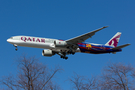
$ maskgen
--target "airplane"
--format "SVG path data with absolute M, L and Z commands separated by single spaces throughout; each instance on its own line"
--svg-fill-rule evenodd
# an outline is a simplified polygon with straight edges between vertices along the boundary
M 26 36 L 15 36 L 8 39 L 7 38 L 7 42 L 8 42 L 14 45 L 17 48 L 15 49 L 16 51 L 18 50 L 17 46 L 31 47 L 36 48 L 41 48 L 43 49 L 42 54 L 43 56 L 47 56 L 50 57 L 56 54 L 58 54 L 61 58 L 65 59 L 69 59 L 68 58 L 66 55 L 72 54 L 73 55 L 77 52 L 87 53 L 96 54 L 113 53 L 114 55 L 117 51 L 118 52 L 122 51 L 122 47 L 123 48 L 130 45 L 131 44 L 126 44 L 119 46 L 116 45 L 118 44 L 121 34 L 121 32 L 117 32 L 107 43 L 103 45 L 104 44 L 102 44 L 87 43 L 83 42 L 89 38 L 91 38 L 94 34 L 95 36 L 95 33 L 103 29 L 108 27 L 109 26 L 105 26 L 103 27 L 98 29 L 87 33 L 64 41 L 64 40 L 55 39 L 45 38 L 38 37 Z

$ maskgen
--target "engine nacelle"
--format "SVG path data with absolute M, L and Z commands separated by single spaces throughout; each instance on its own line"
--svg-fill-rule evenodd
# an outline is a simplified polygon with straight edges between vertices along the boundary
M 63 47 L 67 45 L 68 44 L 64 41 L 63 41 L 58 40 L 54 41 L 55 46 L 58 47 Z
M 42 53 L 43 56 L 47 56 L 50 57 L 56 54 L 51 50 L 43 50 Z

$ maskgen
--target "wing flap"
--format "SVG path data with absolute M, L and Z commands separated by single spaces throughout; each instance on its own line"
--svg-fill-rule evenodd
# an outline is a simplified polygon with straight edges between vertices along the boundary
M 95 33 L 103 29 L 108 27 L 109 26 L 105 26 L 103 27 L 98 29 L 85 34 L 81 35 L 77 37 L 66 40 L 66 42 L 70 43 L 75 44 L 83 42 L 87 39 L 93 36 L 94 34 L 95 36 Z
M 120 49 L 130 45 L 131 44 L 126 44 L 122 45 L 111 49 Z

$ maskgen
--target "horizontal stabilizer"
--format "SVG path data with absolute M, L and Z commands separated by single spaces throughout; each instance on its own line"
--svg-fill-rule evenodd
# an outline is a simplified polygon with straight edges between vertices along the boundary
M 111 49 L 120 49 L 130 45 L 131 44 L 126 44 L 122 45 Z

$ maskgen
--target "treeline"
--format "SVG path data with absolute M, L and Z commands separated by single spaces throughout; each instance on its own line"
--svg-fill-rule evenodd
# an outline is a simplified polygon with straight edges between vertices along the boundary
M 83 76 L 80 76 L 76 74 L 71 78 L 70 79 L 71 83 L 73 83 L 74 89 L 77 90 L 135 90 L 135 67 L 134 67 L 131 65 L 125 65 L 121 63 L 111 63 L 109 64 L 105 67 L 103 68 L 102 73 L 101 75 L 97 77 L 87 78 Z
M 48 68 L 47 65 L 45 65 L 39 62 L 39 60 L 34 57 L 30 57 L 22 56 L 17 60 L 18 66 L 18 74 L 14 76 L 12 75 L 1 77 L 0 82 L 1 83 L 0 85 L 4 86 L 3 89 L 4 90 L 65 90 L 61 88 L 61 86 L 56 83 L 57 81 L 54 82 L 52 79 L 55 75 L 55 74 L 60 72 L 64 70 L 63 69 L 59 67 L 55 67 L 53 70 Z M 72 90 L 135 90 L 135 67 L 134 67 L 131 65 L 127 65 L 120 63 L 109 63 L 108 65 L 103 68 L 102 73 L 100 76 L 88 78 L 84 76 L 81 76 L 77 74 L 74 74 L 71 78 L 70 76 L 69 80 L 72 86 Z

